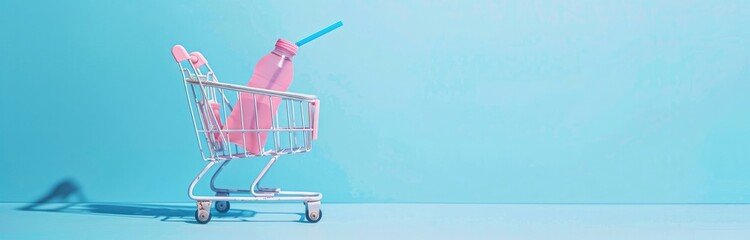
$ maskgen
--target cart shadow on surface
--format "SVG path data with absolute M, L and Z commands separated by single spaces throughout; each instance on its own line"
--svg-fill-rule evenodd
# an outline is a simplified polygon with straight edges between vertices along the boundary
M 80 188 L 76 182 L 71 179 L 64 179 L 56 184 L 47 194 L 34 202 L 16 209 L 20 211 L 49 212 L 110 216 L 159 219 L 164 222 L 183 222 L 197 224 L 195 218 L 196 204 L 182 204 L 178 205 L 168 204 L 122 203 L 88 203 Z M 212 221 L 223 222 L 229 221 L 236 222 L 306 222 L 304 214 L 295 212 L 262 212 L 246 209 L 231 209 L 225 213 L 219 213 L 212 209 Z M 290 219 L 277 220 L 265 218 L 260 220 L 257 215 L 287 215 L 298 216 L 298 220 Z M 72 201 L 74 196 L 76 201 Z

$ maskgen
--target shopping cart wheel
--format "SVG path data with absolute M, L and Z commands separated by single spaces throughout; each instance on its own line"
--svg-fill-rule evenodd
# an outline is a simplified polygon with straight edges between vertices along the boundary
M 215 207 L 217 211 L 221 213 L 225 213 L 229 211 L 230 207 L 230 203 L 227 201 L 218 201 L 215 203 Z
M 322 217 L 322 210 L 318 209 L 317 211 L 310 212 L 308 208 L 306 208 L 306 210 L 305 215 L 308 222 L 313 223 L 317 223 Z
M 195 217 L 196 221 L 201 224 L 205 224 L 209 222 L 211 220 L 211 216 L 210 211 L 203 209 L 198 209 L 197 211 L 196 209 Z

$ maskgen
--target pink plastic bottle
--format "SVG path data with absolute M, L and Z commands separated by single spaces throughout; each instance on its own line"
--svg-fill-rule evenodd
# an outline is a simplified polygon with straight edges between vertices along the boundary
M 261 58 L 256 65 L 252 76 L 248 84 L 249 87 L 261 88 L 279 91 L 286 91 L 290 85 L 293 79 L 293 66 L 292 57 L 296 54 L 298 47 L 292 42 L 282 39 L 278 39 L 275 45 L 275 49 L 270 53 Z M 256 95 L 254 100 L 252 94 L 248 94 L 242 93 L 238 102 L 228 118 L 226 124 L 226 129 L 230 130 L 251 129 L 270 129 L 272 126 L 272 117 L 271 113 L 275 114 L 282 99 L 274 97 L 270 99 L 266 96 Z M 249 152 L 253 154 L 259 154 L 266 141 L 267 135 L 266 131 L 259 134 L 254 132 L 234 133 L 227 133 L 229 141 L 242 147 Z M 257 117 L 258 121 L 256 123 L 256 114 L 255 103 L 257 103 Z

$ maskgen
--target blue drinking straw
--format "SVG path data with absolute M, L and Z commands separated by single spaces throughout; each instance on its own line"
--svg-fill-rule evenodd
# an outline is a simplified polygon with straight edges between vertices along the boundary
M 342 20 L 338 22 L 333 24 L 301 40 L 295 43 L 299 47 L 329 32 L 343 25 Z

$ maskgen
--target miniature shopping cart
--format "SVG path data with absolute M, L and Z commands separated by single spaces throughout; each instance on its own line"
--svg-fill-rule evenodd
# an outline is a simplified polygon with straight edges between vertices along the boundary
M 317 136 L 317 117 L 320 104 L 316 96 L 249 87 L 219 82 L 215 74 L 202 54 L 195 52 L 188 54 L 184 47 L 177 45 L 172 48 L 172 53 L 180 68 L 192 120 L 202 158 L 208 163 L 189 185 L 188 196 L 197 201 L 196 220 L 200 223 L 208 223 L 211 219 L 211 202 L 215 203 L 216 212 L 224 213 L 230 210 L 230 201 L 302 201 L 305 205 L 305 217 L 310 222 L 318 222 L 323 215 L 319 205 L 323 194 L 315 192 L 283 191 L 278 188 L 259 187 L 259 184 L 271 166 L 278 160 L 281 155 L 303 153 L 311 150 L 313 141 Z M 219 188 L 214 185 L 215 179 L 226 165 L 233 160 L 258 157 L 267 156 L 271 158 L 252 183 L 250 189 L 235 189 Z M 262 98 L 280 103 L 277 111 L 271 110 L 272 126 L 266 129 L 262 129 L 256 126 L 244 126 L 240 129 L 224 129 L 222 121 L 234 110 L 245 111 L 256 111 L 254 122 L 258 122 L 258 100 Z M 261 145 L 260 151 L 248 151 L 229 141 L 227 134 L 267 134 L 266 143 Z M 210 187 L 216 196 L 198 196 L 193 194 L 193 190 L 201 178 L 216 164 L 220 164 L 211 178 Z M 242 106 L 242 102 L 234 106 L 230 103 L 246 97 L 251 97 L 256 106 Z M 243 194 L 246 196 L 233 196 L 236 194 Z

